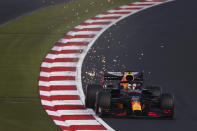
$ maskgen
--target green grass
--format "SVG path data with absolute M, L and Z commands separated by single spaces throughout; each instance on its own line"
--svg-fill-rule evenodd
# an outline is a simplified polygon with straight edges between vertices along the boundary
M 60 129 L 52 122 L 47 115 L 43 110 L 40 102 L 38 90 L 38 81 L 39 75 L 40 65 L 43 59 L 55 43 L 57 41 L 61 38 L 62 35 L 70 30 L 75 26 L 81 23 L 85 20 L 96 15 L 105 11 L 131 2 L 135 0 L 112 0 L 108 3 L 107 0 L 75 0 L 77 1 L 62 4 L 47 8 L 34 13 L 11 22 L 8 24 L 0 28 L 0 99 L 0 131 L 9 131 L 13 130 L 18 131 L 41 131 L 45 130 L 50 131 L 56 131 Z

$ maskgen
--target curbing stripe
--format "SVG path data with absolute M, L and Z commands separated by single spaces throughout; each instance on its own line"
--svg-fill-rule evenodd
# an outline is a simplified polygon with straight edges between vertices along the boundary
M 64 38 L 67 39 L 80 38 L 92 38 L 96 35 L 65 35 Z M 69 33 L 71 33 L 70 31 Z
M 46 96 L 50 96 L 53 97 L 51 96 L 62 95 L 78 95 L 78 94 L 77 90 L 59 90 L 57 91 L 40 91 L 40 95 Z
M 62 50 L 58 51 L 52 50 L 49 52 L 52 54 L 73 54 L 82 53 L 84 51 L 82 50 Z
M 61 72 L 49 72 L 51 73 L 45 72 L 40 72 L 40 77 L 45 77 L 58 76 L 76 76 L 76 72 L 66 71 L 65 72 L 63 71 Z
M 41 67 L 41 71 L 44 72 L 52 72 L 65 71 L 76 71 L 76 67 Z
M 65 43 L 70 42 L 89 42 L 93 39 L 89 38 L 76 38 L 68 39 L 62 38 L 62 40 L 61 38 L 59 42 Z
M 91 115 L 87 114 L 89 115 L 62 115 L 61 117 L 66 120 L 95 120 L 95 118 Z M 52 119 L 58 120 L 62 120 L 58 117 L 56 116 L 52 116 L 52 115 L 50 116 L 54 118 Z
M 76 85 L 67 85 L 69 86 L 63 85 L 65 86 L 49 86 L 51 87 L 43 86 L 39 86 L 39 90 L 42 91 L 47 91 L 60 90 L 77 90 L 77 89 Z
M 88 31 L 100 31 L 102 29 L 100 28 L 89 28 L 79 29 L 75 29 L 75 28 L 71 31 L 75 32 Z M 87 23 L 92 20 L 87 20 L 86 23 L 87 21 Z M 92 22 L 90 22 L 90 23 L 91 23 Z
M 100 123 L 99 123 L 95 120 L 67 120 L 68 125 L 100 125 Z
M 45 58 L 43 62 L 53 63 L 54 62 L 78 62 L 79 60 L 79 58 L 57 58 L 53 59 Z M 56 45 L 55 47 L 57 47 Z
M 80 100 L 80 97 L 77 95 L 60 95 L 48 96 L 40 95 L 40 98 L 43 100 L 51 101 L 54 100 Z
M 77 26 L 65 35 L 55 45 L 47 55 L 42 64 L 41 69 L 39 83 L 40 97 L 43 107 L 49 115 L 59 127 L 63 130 L 74 130 L 84 131 L 86 130 L 103 131 L 105 130 L 114 131 L 111 127 L 106 124 L 103 120 L 96 116 L 92 109 L 85 109 L 84 104 L 84 95 L 81 83 L 81 67 L 84 59 L 87 53 L 90 48 L 94 43 L 99 36 L 106 30 L 114 24 L 123 19 L 135 13 L 148 8 L 164 3 L 171 1 L 169 0 L 142 0 L 144 1 L 132 3 L 127 5 L 121 6 L 117 8 L 95 16 L 87 20 L 83 24 Z
M 91 23 L 84 23 L 81 25 L 76 26 L 75 28 L 83 29 L 84 28 L 103 28 L 108 27 L 106 26 L 112 22 L 93 22 Z
M 54 76 L 46 77 L 40 76 L 40 80 L 43 81 L 57 80 L 61 80 L 59 81 L 64 80 L 75 80 L 75 76 Z
M 83 105 L 83 103 L 79 100 L 63 100 L 59 101 L 57 100 L 49 101 L 45 100 L 41 100 L 42 104 L 45 105 L 49 106 L 62 105 Z
M 72 110 L 85 109 L 84 105 L 55 105 L 53 106 L 43 105 L 44 109 L 47 110 L 51 111 L 64 110 Z M 63 116 L 65 115 L 60 115 Z M 91 115 L 90 113 L 89 115 Z
M 59 110 L 58 109 L 58 113 L 61 113 L 61 115 L 90 115 L 94 114 L 88 111 L 90 110 L 83 109 L 81 110 Z M 50 114 L 49 115 L 59 116 L 60 115 L 55 113 L 57 113 L 56 111 L 48 111 L 50 110 L 46 111 Z
M 52 59 L 63 58 L 79 58 L 80 54 L 50 54 L 50 53 L 45 57 L 48 58 Z
M 85 46 L 62 46 L 62 48 L 57 47 L 59 46 L 55 46 L 50 50 L 58 51 L 63 50 L 67 50 L 65 49 L 70 50 L 82 50 L 87 46 L 83 45 Z
M 105 23 L 110 23 L 114 21 L 114 20 L 107 19 L 103 19 L 99 20 L 87 19 L 89 20 L 84 21 L 84 23 L 92 23 L 96 24 L 96 23 L 100 24 L 102 21 L 105 25 Z
M 78 62 L 52 62 L 54 63 L 43 62 L 42 65 L 42 67 L 76 67 L 77 63 Z

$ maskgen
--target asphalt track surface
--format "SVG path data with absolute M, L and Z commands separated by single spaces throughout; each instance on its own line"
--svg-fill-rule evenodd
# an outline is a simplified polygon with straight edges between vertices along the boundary
M 143 11 L 129 17 L 121 21 L 106 31 L 96 42 L 85 58 L 82 71 L 83 81 L 83 85 L 85 86 L 89 83 L 101 82 L 99 78 L 103 71 L 111 71 L 132 70 L 145 71 L 145 85 L 158 85 L 162 86 L 164 92 L 172 92 L 175 97 L 175 120 L 129 119 L 107 118 L 103 119 L 117 131 L 129 131 L 134 130 L 143 131 L 147 130 L 156 131 L 174 131 L 197 130 L 197 112 L 196 114 L 197 107 L 196 103 L 197 97 L 196 93 L 197 89 L 196 83 L 197 63 L 196 59 L 197 39 L 196 35 L 197 33 L 197 7 L 196 9 L 197 1 L 193 0 L 188 1 L 184 0 L 177 0 L 173 2 L 157 6 Z
M 27 15 L 27 14 L 35 11 L 39 9 L 45 8 L 51 6 L 61 3 L 70 1 L 72 0 L 0 0 L 0 26 L 7 23 L 8 22 L 21 16 Z

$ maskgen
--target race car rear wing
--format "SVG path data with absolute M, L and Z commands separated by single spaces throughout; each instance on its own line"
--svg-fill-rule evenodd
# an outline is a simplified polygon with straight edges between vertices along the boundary
M 107 75 L 104 75 L 104 80 L 122 80 L 122 76 L 114 76 L 110 75 L 112 76 Z
M 108 72 L 104 74 L 103 78 L 104 82 L 106 80 L 122 80 L 123 77 L 125 73 L 130 73 L 134 75 L 135 77 L 135 81 L 143 81 L 143 74 L 139 72 Z
M 122 72 L 108 72 L 104 74 L 103 79 L 104 80 L 121 80 L 123 76 Z

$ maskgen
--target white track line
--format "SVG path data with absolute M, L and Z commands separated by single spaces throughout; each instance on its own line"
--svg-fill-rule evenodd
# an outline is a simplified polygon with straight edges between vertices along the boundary
M 78 91 L 76 90 L 60 90 L 56 91 L 40 91 L 40 95 L 48 96 L 59 95 L 78 95 Z
M 60 72 L 50 72 L 52 73 L 44 72 L 40 72 L 40 76 L 46 77 L 55 76 L 75 76 L 78 74 L 75 72 L 67 71 L 64 71 Z
M 55 46 L 51 49 L 55 51 L 68 50 L 79 50 L 84 49 L 87 47 L 85 46 L 63 46 L 61 47 Z M 81 34 L 76 32 L 74 35 L 82 35 L 82 32 Z
M 41 81 L 39 82 L 39 86 L 58 86 L 71 85 L 76 85 L 76 81 L 72 80 L 74 81 L 69 80 L 71 81 L 48 81 L 50 82 Z
M 67 39 L 63 38 L 58 41 L 59 42 L 63 43 L 72 42 L 91 42 L 92 40 L 92 38 L 79 38 Z
M 98 31 L 82 31 L 76 32 L 70 31 L 69 33 L 68 31 L 68 35 L 73 35 L 71 36 L 80 35 L 96 35 L 100 32 Z
M 55 54 L 49 54 L 51 53 L 47 54 L 46 58 L 54 59 L 57 58 L 79 58 L 80 54 L 57 54 L 59 55 Z
M 64 110 L 60 111 L 62 110 L 55 111 L 51 111 L 47 110 L 47 113 L 50 115 L 57 116 L 61 116 L 58 114 L 65 115 L 94 115 L 94 113 L 90 112 L 87 110 Z
M 99 123 L 95 120 L 67 120 L 68 125 L 100 125 L 100 123 Z
M 74 28 L 76 28 L 80 29 L 89 28 L 104 28 L 108 26 L 106 25 L 102 25 L 99 24 L 95 25 L 79 25 Z

